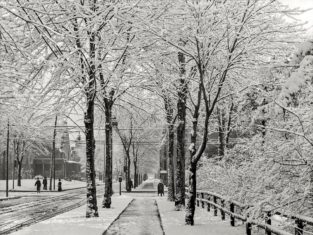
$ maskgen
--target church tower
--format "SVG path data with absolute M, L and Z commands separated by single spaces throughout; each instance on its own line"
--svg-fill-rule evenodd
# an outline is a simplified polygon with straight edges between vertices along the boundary
M 70 142 L 69 133 L 67 125 L 67 121 L 65 119 L 62 123 L 63 127 L 63 132 L 61 138 L 61 143 L 60 150 L 63 154 L 65 160 L 71 160 L 71 153 Z

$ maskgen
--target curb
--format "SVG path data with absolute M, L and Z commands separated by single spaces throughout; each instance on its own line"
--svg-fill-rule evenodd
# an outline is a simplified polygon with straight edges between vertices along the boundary
M 159 208 L 157 201 L 158 200 L 155 200 L 155 204 L 157 208 L 158 216 L 160 223 L 161 228 L 163 232 L 163 235 L 165 235 L 165 232 L 162 219 Z
M 106 235 L 106 233 L 113 224 L 115 222 L 119 219 L 121 215 L 130 205 L 134 200 L 133 198 L 126 206 L 118 215 L 110 224 L 107 228 L 102 234 L 102 235 Z
M 9 190 L 9 192 L 15 193 L 16 192 L 20 193 L 21 192 L 31 192 L 35 193 L 38 191 L 34 190 L 11 190 L 13 189 Z M 86 188 L 86 186 L 82 186 L 80 187 L 73 188 L 67 189 L 63 189 L 61 192 L 73 190 L 79 189 Z M 55 190 L 57 191 L 51 190 L 53 191 L 47 190 L 41 190 L 40 193 L 52 193 L 50 192 L 55 193 L 59 193 L 59 191 Z M 5 192 L 5 190 L 0 190 L 0 192 Z
M 18 199 L 22 197 L 23 196 L 14 196 L 14 197 L 0 198 L 0 201 L 12 200 L 10 199 L 14 200 L 12 199 Z
M 33 190 L 35 191 L 29 190 L 9 190 L 9 192 L 14 193 L 26 193 L 30 192 L 35 193 L 38 191 Z M 11 200 L 15 199 L 18 199 L 22 197 L 26 197 L 29 195 L 22 195 L 24 196 L 19 196 L 0 198 L 0 201 L 10 200 L 13 199 Z M 80 187 L 79 187 L 67 189 L 62 190 L 61 192 L 69 191 L 74 190 L 86 188 L 86 186 L 82 186 Z M 61 193 L 58 191 L 53 191 L 47 190 L 43 191 L 43 190 L 39 192 L 41 193 Z M 0 190 L 0 192 L 5 192 L 5 190 Z M 102 184 L 98 185 L 96 186 L 102 186 L 100 185 Z

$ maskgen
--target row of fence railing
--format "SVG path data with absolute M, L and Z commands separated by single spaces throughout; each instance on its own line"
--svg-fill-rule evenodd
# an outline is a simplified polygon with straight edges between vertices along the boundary
M 271 210 L 263 211 L 264 222 L 260 222 L 249 218 L 249 214 L 247 213 L 247 209 L 253 207 L 253 205 L 246 205 L 241 203 L 234 200 L 230 200 L 218 194 L 212 192 L 206 191 L 196 191 L 196 205 L 199 207 L 206 208 L 208 212 L 213 211 L 214 216 L 218 216 L 218 210 L 220 213 L 221 219 L 224 220 L 226 219 L 226 213 L 230 218 L 230 225 L 235 226 L 236 219 L 245 223 L 246 231 L 246 235 L 252 235 L 252 226 L 254 225 L 260 228 L 265 230 L 265 235 L 293 235 L 289 232 L 288 232 L 277 226 L 272 225 L 272 216 L 277 215 L 294 221 L 294 234 L 296 235 L 313 234 L 312 232 L 306 231 L 304 230 L 306 226 L 313 226 L 313 218 L 306 216 L 294 214 L 289 214 Z M 188 198 L 189 194 L 188 189 L 186 187 L 186 195 Z

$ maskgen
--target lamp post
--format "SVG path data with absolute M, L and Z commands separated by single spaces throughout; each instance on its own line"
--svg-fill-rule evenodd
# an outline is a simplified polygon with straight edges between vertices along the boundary
M 122 179 L 122 175 L 119 175 L 119 195 L 121 195 L 121 185 Z

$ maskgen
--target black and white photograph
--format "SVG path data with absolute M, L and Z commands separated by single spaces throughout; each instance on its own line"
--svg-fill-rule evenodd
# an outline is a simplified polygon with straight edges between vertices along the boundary
M 313 0 L 0 0 L 0 235 L 291 235 L 313 235 Z

